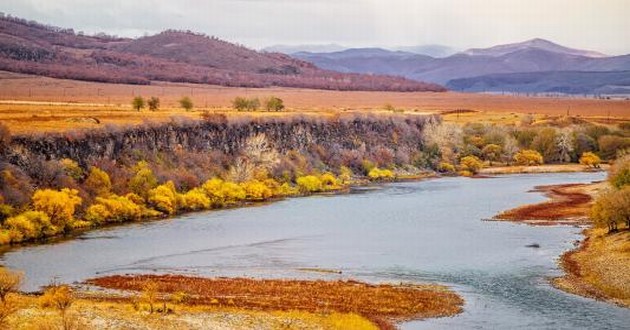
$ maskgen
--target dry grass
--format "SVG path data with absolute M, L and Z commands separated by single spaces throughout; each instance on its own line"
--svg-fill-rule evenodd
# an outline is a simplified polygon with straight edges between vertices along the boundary
M 608 234 L 605 229 L 591 229 L 586 231 L 587 238 L 582 244 L 579 249 L 565 253 L 561 259 L 561 264 L 567 275 L 554 279 L 553 284 L 558 288 L 572 293 L 597 299 L 604 300 L 626 307 L 630 307 L 630 230 Z
M 166 314 L 150 314 L 130 303 L 121 302 L 103 301 L 92 299 L 79 299 L 68 312 L 68 319 L 66 323 L 70 329 L 181 329 L 214 329 L 218 330 L 237 329 L 292 329 L 325 330 L 344 329 L 373 330 L 378 329 L 376 325 L 363 317 L 350 313 L 312 313 L 296 311 L 275 311 L 271 312 L 251 311 L 233 308 L 221 308 L 202 306 L 192 306 L 169 304 L 170 312 Z M 59 314 L 54 310 L 42 308 L 38 303 L 38 298 L 23 295 L 19 297 L 19 310 L 7 319 L 4 328 L 11 329 L 39 330 L 48 329 L 62 329 L 63 322 Z
M 184 292 L 189 295 L 188 303 L 195 305 L 209 305 L 219 307 L 228 307 L 251 310 L 280 311 L 296 310 L 314 313 L 354 313 L 368 318 L 376 323 L 382 328 L 392 328 L 391 320 L 397 321 L 454 315 L 461 312 L 463 301 L 459 296 L 443 287 L 432 285 L 373 285 L 352 281 L 313 281 L 291 280 L 259 280 L 239 278 L 234 279 L 224 278 L 215 279 L 191 277 L 176 275 L 140 275 L 136 276 L 113 276 L 98 278 L 86 281 L 90 284 L 112 289 L 140 291 L 148 281 L 157 282 L 160 293 L 169 293 Z
M 511 96 L 453 93 L 348 92 L 281 88 L 252 89 L 248 88 L 231 88 L 208 85 L 161 83 L 145 86 L 83 82 L 0 72 L 0 120 L 9 125 L 13 132 L 46 131 L 59 131 L 71 129 L 92 129 L 108 124 L 134 124 L 149 120 L 163 121 L 175 116 L 198 118 L 202 110 L 221 111 L 230 111 L 231 101 L 237 96 L 258 97 L 263 99 L 272 95 L 282 98 L 289 112 L 328 114 L 343 111 L 357 111 L 384 112 L 384 104 L 389 104 L 408 113 L 438 113 L 458 111 L 462 109 L 477 111 L 468 113 L 453 113 L 446 115 L 446 119 L 459 122 L 482 121 L 509 124 L 519 122 L 523 114 L 532 113 L 557 116 L 566 114 L 566 109 L 570 108 L 571 115 L 594 117 L 607 120 L 610 112 L 613 121 L 630 117 L 630 101 L 614 100 L 533 98 Z M 133 112 L 130 103 L 135 95 L 160 97 L 162 109 L 156 112 Z M 178 100 L 183 96 L 191 96 L 197 111 L 186 112 L 178 107 Z M 102 124 L 95 124 L 84 118 L 97 118 Z
M 497 166 L 484 168 L 479 171 L 479 174 L 486 175 L 520 174 L 549 173 L 562 173 L 579 172 L 590 171 L 594 169 L 578 164 L 549 164 L 551 165 L 528 166 Z M 609 166 L 605 164 L 598 170 L 607 170 Z

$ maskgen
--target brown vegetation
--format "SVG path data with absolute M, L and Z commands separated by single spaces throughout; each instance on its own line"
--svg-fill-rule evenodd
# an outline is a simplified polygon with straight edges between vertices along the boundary
M 561 258 L 560 263 L 566 274 L 553 280 L 554 287 L 576 294 L 617 304 L 621 306 L 630 307 L 630 267 L 630 231 L 625 231 L 608 234 L 605 229 L 594 228 L 585 231 L 587 238 L 583 241 L 578 249 L 565 253 Z
M 354 281 L 314 281 L 292 280 L 259 280 L 239 278 L 234 279 L 224 278 L 213 279 L 172 275 L 150 275 L 120 276 L 116 275 L 88 280 L 87 283 L 110 289 L 142 291 L 147 283 L 156 283 L 159 292 L 163 295 L 181 292 L 186 293 L 188 304 L 272 311 L 277 310 L 295 310 L 322 313 L 336 312 L 347 313 L 356 313 L 374 321 L 383 328 L 391 328 L 391 321 L 399 321 L 453 315 L 461 312 L 463 300 L 443 287 L 432 285 L 392 285 L 388 284 L 372 285 Z
M 537 225 L 578 224 L 584 224 L 589 223 L 588 216 L 592 200 L 592 196 L 584 191 L 586 188 L 590 189 L 600 189 L 602 184 L 596 188 L 589 184 L 563 184 L 559 185 L 538 186 L 531 192 L 541 192 L 551 199 L 545 202 L 521 206 L 498 214 L 494 219 L 524 222 Z

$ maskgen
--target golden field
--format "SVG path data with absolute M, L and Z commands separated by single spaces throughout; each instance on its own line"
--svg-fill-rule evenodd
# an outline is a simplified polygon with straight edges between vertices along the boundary
M 236 115 L 231 108 L 231 101 L 237 96 L 265 98 L 275 96 L 283 99 L 287 108 L 284 113 L 329 114 L 345 111 L 391 112 L 383 109 L 388 105 L 406 113 L 445 113 L 445 120 L 461 123 L 470 122 L 486 122 L 504 124 L 518 123 L 525 114 L 534 114 L 536 119 L 569 114 L 583 119 L 611 124 L 626 120 L 630 117 L 630 101 L 571 98 L 548 98 L 456 93 L 351 92 L 281 88 L 234 88 L 209 85 L 166 83 L 158 82 L 148 86 L 99 83 L 57 79 L 4 72 L 0 72 L 0 120 L 16 134 L 37 131 L 62 131 L 70 129 L 93 129 L 109 124 L 137 124 L 147 121 L 166 121 L 174 117 L 199 118 L 204 111 L 214 111 Z M 151 97 L 160 97 L 161 109 L 155 112 L 144 110 L 140 112 L 132 110 L 131 101 L 134 96 Z M 178 107 L 178 102 L 185 95 L 193 100 L 195 110 L 188 112 Z M 241 115 L 249 116 L 262 114 L 249 112 Z M 268 113 L 264 115 L 283 115 Z

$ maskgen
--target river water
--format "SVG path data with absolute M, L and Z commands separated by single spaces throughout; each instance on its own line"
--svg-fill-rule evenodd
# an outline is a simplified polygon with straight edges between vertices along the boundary
M 535 227 L 505 222 L 484 221 L 500 211 L 520 205 L 545 200 L 541 194 L 527 192 L 537 185 L 586 182 L 605 179 L 602 173 L 567 174 L 513 175 L 486 179 L 446 178 L 357 189 L 352 194 L 289 199 L 259 206 L 192 214 L 169 220 L 141 223 L 92 231 L 72 240 L 45 245 L 18 248 L 5 253 L 0 260 L 4 265 L 25 271 L 27 279 L 23 289 L 34 290 L 52 281 L 71 283 L 97 276 L 126 273 L 180 273 L 205 276 L 226 276 L 345 279 L 351 278 L 374 282 L 428 282 L 449 285 L 466 299 L 463 313 L 454 317 L 411 322 L 400 325 L 407 329 L 629 329 L 630 310 L 564 293 L 551 287 L 546 279 L 561 274 L 555 262 L 562 252 L 572 248 L 582 229 L 569 226 Z M 309 268 L 340 270 L 341 274 L 310 272 Z M 538 243 L 540 248 L 526 247 Z

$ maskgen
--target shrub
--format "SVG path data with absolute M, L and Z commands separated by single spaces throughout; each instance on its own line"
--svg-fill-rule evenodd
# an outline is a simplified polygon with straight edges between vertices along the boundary
M 380 169 L 376 167 L 369 171 L 368 176 L 369 179 L 374 181 L 385 180 L 390 180 L 394 178 L 394 175 L 392 171 L 387 169 Z
M 454 173 L 456 170 L 455 166 L 449 163 L 445 162 L 440 162 L 438 166 L 438 171 L 444 173 Z
M 323 184 L 321 180 L 316 176 L 312 175 L 308 175 L 297 178 L 296 182 L 299 190 L 303 193 L 308 193 L 319 192 L 323 190 Z
M 273 96 L 270 97 L 270 98 L 266 100 L 265 105 L 266 110 L 269 111 L 282 111 L 285 107 L 283 103 L 283 100 L 277 97 Z
M 475 156 L 470 155 L 472 156 L 467 156 L 462 158 L 460 161 L 460 170 L 470 172 L 474 174 L 478 173 L 481 168 L 483 168 L 483 163 L 480 159 Z
M 351 183 L 353 175 L 354 175 L 353 171 L 348 167 L 344 166 L 341 166 L 339 172 L 338 180 L 343 184 L 346 185 Z
M 502 147 L 500 145 L 494 144 L 487 144 L 481 151 L 481 152 L 485 160 L 489 161 L 489 165 L 492 166 L 492 162 L 498 160 L 501 155 L 502 151 Z
M 149 204 L 153 206 L 156 210 L 170 215 L 175 214 L 178 210 L 179 205 L 178 201 L 180 197 L 176 190 L 173 181 L 168 181 L 167 183 L 160 185 L 153 189 L 149 190 L 148 195 L 148 199 Z
M 247 199 L 254 200 L 264 200 L 269 198 L 273 196 L 273 192 L 268 186 L 261 182 L 257 180 L 252 180 L 241 183 L 241 187 L 244 189 Z
M 112 195 L 106 198 L 102 197 L 97 197 L 94 204 L 89 207 L 86 211 L 85 219 L 91 222 L 101 223 L 106 222 L 122 222 L 138 220 L 146 216 L 150 216 L 152 214 L 146 211 L 143 206 L 136 204 L 133 200 L 126 196 Z
M 23 279 L 23 274 L 21 273 L 11 271 L 3 267 L 0 267 L 0 302 L 6 302 L 8 294 L 17 292 Z
M 179 100 L 179 102 L 180 106 L 187 111 L 188 111 L 192 110 L 193 106 L 193 103 L 191 99 L 187 96 L 183 97 Z
M 232 102 L 233 108 L 239 111 L 253 111 L 257 110 L 260 106 L 260 102 L 258 98 L 252 98 L 236 97 Z
M 102 170 L 96 167 L 92 167 L 89 174 L 84 183 L 85 189 L 93 196 L 104 196 L 108 195 L 111 191 L 112 186 L 110 178 L 108 174 Z
M 160 102 L 159 98 L 155 97 L 151 97 L 147 102 L 147 104 L 149 108 L 150 111 L 156 111 L 158 110 L 160 106 Z
M 7 219 L 4 224 L 9 231 L 12 231 L 15 235 L 19 233 L 19 235 L 15 236 L 16 241 L 35 239 L 47 236 L 51 236 L 57 234 L 59 231 L 59 227 L 53 226 L 48 215 L 43 212 L 37 211 L 27 211 L 15 216 Z
M 609 175 L 609 181 L 615 188 L 620 189 L 627 185 L 630 185 L 630 156 L 625 156 L 615 161 L 612 166 Z
M 49 189 L 37 190 L 32 197 L 33 206 L 34 210 L 43 212 L 49 217 L 52 224 L 59 228 L 68 228 L 74 220 L 74 214 L 77 206 L 78 206 L 82 203 L 82 199 L 78 195 L 78 190 L 65 188 L 59 191 Z
M 140 111 L 141 109 L 145 107 L 145 100 L 140 96 L 136 96 L 138 97 L 134 97 L 132 101 L 132 106 L 136 111 Z
M 611 135 L 605 135 L 598 138 L 599 150 L 600 156 L 604 159 L 613 159 L 616 155 L 617 151 L 623 149 L 630 148 L 630 138 Z
M 528 166 L 543 165 L 543 157 L 538 151 L 527 149 L 521 150 L 514 155 L 515 164 Z
M 600 166 L 601 160 L 597 155 L 592 152 L 586 152 L 584 153 L 583 153 L 579 160 L 579 163 L 586 166 L 591 167 L 597 168 Z
M 84 174 L 83 170 L 76 161 L 67 158 L 63 158 L 60 162 L 66 174 L 67 175 L 75 180 L 79 180 L 83 178 Z
M 596 226 L 601 227 L 606 226 L 610 232 L 617 230 L 619 224 L 625 222 L 626 227 L 630 228 L 630 187 L 625 187 L 619 190 L 610 191 L 602 194 L 595 201 L 591 209 L 591 218 Z
M 209 209 L 211 205 L 211 201 L 210 200 L 203 189 L 199 188 L 195 188 L 183 194 L 183 208 L 190 210 L 200 210 Z
M 242 187 L 237 184 L 230 182 L 226 182 L 218 178 L 214 178 L 205 182 L 201 187 L 210 200 L 213 207 L 221 207 L 235 203 L 246 198 L 246 193 Z
M 157 178 L 153 172 L 150 168 L 147 162 L 141 161 L 134 166 L 134 170 L 135 174 L 130 180 L 128 184 L 129 189 L 134 193 L 145 198 L 146 198 L 149 190 L 155 188 L 158 184 Z

